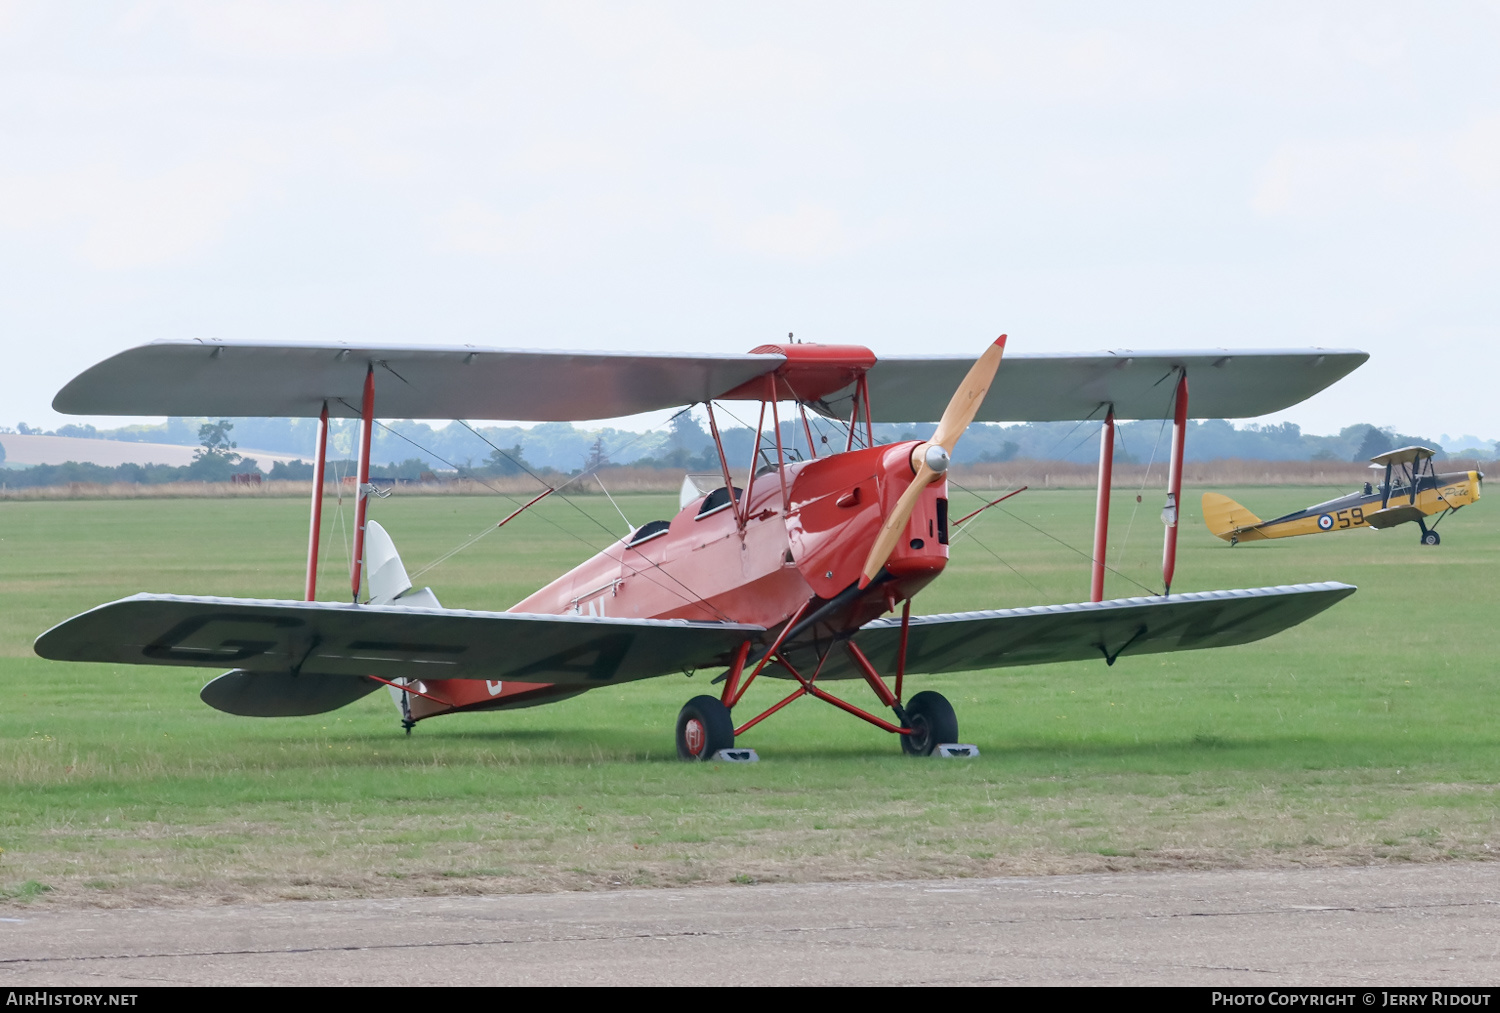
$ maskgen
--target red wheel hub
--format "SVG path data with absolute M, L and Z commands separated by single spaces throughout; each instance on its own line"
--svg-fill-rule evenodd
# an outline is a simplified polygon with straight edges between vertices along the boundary
M 689 753 L 695 756 L 700 756 L 706 744 L 706 735 L 703 723 L 698 718 L 694 717 L 687 720 L 684 730 L 685 742 Z

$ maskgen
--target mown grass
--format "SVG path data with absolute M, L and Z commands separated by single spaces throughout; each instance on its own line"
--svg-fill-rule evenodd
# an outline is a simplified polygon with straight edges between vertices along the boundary
M 305 543 L 305 505 L 295 500 L 0 502 L 0 684 L 7 704 L 0 716 L 0 903 L 61 905 L 509 890 L 825 878 L 878 878 L 1161 867 L 1486 858 L 1497 848 L 1495 615 L 1500 525 L 1483 502 L 1444 523 L 1441 548 L 1420 548 L 1413 529 L 1349 533 L 1229 547 L 1204 531 L 1190 495 L 1175 590 L 1337 579 L 1361 585 L 1358 595 L 1298 629 L 1246 648 L 922 679 L 954 700 L 965 739 L 982 747 L 976 762 L 906 761 L 891 737 L 812 701 L 799 701 L 745 737 L 764 757 L 756 766 L 678 764 L 670 733 L 680 703 L 704 689 L 708 673 L 601 690 L 549 708 L 433 719 L 405 738 L 383 693 L 321 718 L 237 719 L 203 707 L 195 693 L 208 674 L 189 670 L 52 664 L 33 657 L 29 642 L 46 627 L 92 605 L 141 590 L 296 598 Z M 948 611 L 1074 600 L 1087 596 L 1087 565 L 1075 548 L 1089 545 L 1093 497 L 1086 491 L 1037 491 L 1006 502 L 955 543 L 950 571 L 918 600 L 918 611 Z M 504 608 L 623 531 L 624 523 L 601 496 L 570 504 L 553 499 L 423 576 L 448 606 Z M 374 505 L 414 571 L 509 512 L 505 502 L 483 497 L 408 498 L 397 495 Z M 1160 588 L 1160 493 L 1116 496 L 1110 595 Z M 1265 517 L 1332 495 L 1337 489 L 1224 489 Z M 329 509 L 322 596 L 337 597 L 344 585 L 340 511 Z M 620 501 L 634 523 L 670 513 L 673 497 L 631 496 Z M 752 691 L 766 703 L 778 686 Z

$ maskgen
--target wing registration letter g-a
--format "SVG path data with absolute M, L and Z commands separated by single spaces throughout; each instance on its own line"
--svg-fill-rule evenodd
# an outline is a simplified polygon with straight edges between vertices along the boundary
M 745 640 L 765 632 L 757 625 L 676 620 L 637 620 L 309 602 L 141 594 L 100 606 L 50 629 L 35 641 L 38 655 L 55 660 L 209 667 L 301 675 L 401 677 L 424 671 L 432 678 L 499 680 L 526 679 L 565 685 L 595 686 L 658 676 L 729 662 Z

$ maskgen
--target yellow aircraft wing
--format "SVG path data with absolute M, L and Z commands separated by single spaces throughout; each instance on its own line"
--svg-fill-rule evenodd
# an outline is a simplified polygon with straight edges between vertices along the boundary
M 1404 504 L 1375 511 L 1364 516 L 1365 523 L 1374 528 L 1381 529 L 1392 527 L 1402 523 L 1419 520 L 1444 508 L 1440 503 L 1433 502 L 1428 510 L 1421 506 Z
M 1415 462 L 1429 459 L 1435 456 L 1436 450 L 1419 446 L 1410 446 L 1389 451 L 1371 458 L 1371 464 L 1380 468 L 1396 465 L 1410 464 Z

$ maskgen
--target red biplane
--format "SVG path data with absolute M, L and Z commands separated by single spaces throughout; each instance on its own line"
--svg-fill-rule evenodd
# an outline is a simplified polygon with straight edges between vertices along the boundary
M 329 712 L 387 685 L 399 696 L 404 726 L 448 712 L 529 707 L 624 681 L 722 668 L 720 692 L 688 700 L 675 723 L 678 753 L 687 760 L 716 756 L 760 722 L 803 695 L 816 698 L 897 735 L 905 752 L 923 756 L 960 737 L 954 709 L 936 692 L 904 693 L 908 676 L 1205 648 L 1253 642 L 1306 620 L 1356 590 L 1347 584 L 1324 583 L 1171 595 L 1190 375 L 1195 417 L 1249 418 L 1293 405 L 1347 374 L 1368 356 L 1345 350 L 1009 356 L 1003 335 L 978 358 L 878 358 L 865 347 L 788 343 L 760 347 L 745 355 L 659 355 L 166 341 L 131 349 L 86 370 L 59 393 L 53 406 L 74 414 L 320 417 L 304 601 L 138 594 L 71 618 L 37 638 L 36 653 L 57 660 L 233 668 L 204 686 L 201 699 L 222 711 L 259 717 Z M 677 516 L 644 525 L 503 613 L 444 609 L 428 588 L 414 589 L 388 535 L 368 516 L 370 439 L 377 406 L 385 418 L 559 421 L 608 418 L 699 403 L 706 405 L 723 484 L 686 501 Z M 913 617 L 911 599 L 942 572 L 949 556 L 948 465 L 956 443 L 972 421 L 1103 419 L 1091 600 L 1084 603 Z M 1102 600 L 1114 420 L 1173 417 L 1161 597 Z M 350 602 L 314 601 L 328 418 L 362 418 Z M 738 476 L 725 454 L 714 407 L 721 400 L 760 401 L 755 456 Z M 941 418 L 931 439 L 875 446 L 873 423 L 929 420 Z M 790 681 L 788 695 L 753 716 L 735 710 L 762 675 Z M 842 679 L 866 683 L 889 720 L 829 691 Z M 808 448 L 803 460 L 783 446 L 782 405 L 794 405 Z M 814 439 L 808 413 L 841 423 L 842 448 Z

